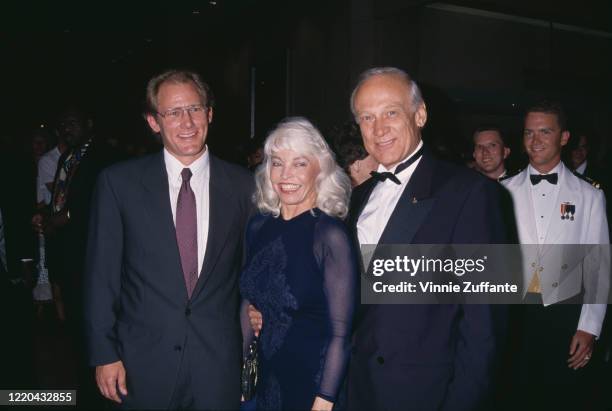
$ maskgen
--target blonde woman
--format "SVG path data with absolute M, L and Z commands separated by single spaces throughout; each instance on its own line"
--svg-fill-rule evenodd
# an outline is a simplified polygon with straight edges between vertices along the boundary
M 259 337 L 260 374 L 257 390 L 257 408 L 264 410 L 331 410 L 344 377 L 348 361 L 351 324 L 356 298 L 357 265 L 355 252 L 342 219 L 347 215 L 351 181 L 336 163 L 330 149 L 316 128 L 304 118 L 292 118 L 281 123 L 267 138 L 264 148 L 264 161 L 256 173 L 256 203 L 259 213 L 251 219 L 247 231 L 247 262 L 241 278 L 240 287 L 246 306 L 250 302 L 261 312 L 265 322 Z M 252 332 L 247 315 L 243 309 L 243 328 L 247 343 Z

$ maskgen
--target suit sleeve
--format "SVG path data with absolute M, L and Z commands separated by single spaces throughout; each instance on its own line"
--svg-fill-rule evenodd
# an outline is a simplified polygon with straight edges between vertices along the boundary
M 583 304 L 577 329 L 599 337 L 606 312 L 606 304 L 610 287 L 610 254 L 608 224 L 606 216 L 605 199 L 602 191 L 598 190 L 595 195 L 589 218 L 588 237 L 586 243 L 596 245 L 586 257 L 583 266 L 583 278 L 585 293 L 584 300 L 596 303 Z
M 121 216 L 116 196 L 112 189 L 108 174 L 104 171 L 100 176 L 93 197 L 86 260 L 86 267 L 84 283 L 84 311 L 86 339 L 90 365 L 95 366 L 111 363 L 120 360 L 116 344 L 116 333 L 115 326 L 119 303 L 122 263 L 123 241 L 123 229 Z
M 462 315 L 457 325 L 457 337 L 453 379 L 449 385 L 442 410 L 476 410 L 480 408 L 488 395 L 492 384 L 494 367 L 499 349 L 499 343 L 506 335 L 507 315 L 507 306 L 501 305 L 470 304 L 462 306 Z M 487 244 L 492 243 L 504 243 L 504 229 L 497 188 L 492 182 L 482 181 L 473 188 L 463 206 L 453 243 Z

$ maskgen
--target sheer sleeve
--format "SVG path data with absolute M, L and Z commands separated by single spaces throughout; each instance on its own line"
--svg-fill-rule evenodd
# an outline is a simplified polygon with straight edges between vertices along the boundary
M 334 403 L 345 374 L 350 351 L 350 342 L 352 326 L 352 319 L 357 297 L 356 286 L 358 277 L 356 255 L 345 226 L 342 222 L 323 215 L 317 224 L 315 234 L 314 251 L 323 273 L 323 280 L 325 296 L 327 301 L 331 336 L 320 370 L 321 376 L 317 395 Z

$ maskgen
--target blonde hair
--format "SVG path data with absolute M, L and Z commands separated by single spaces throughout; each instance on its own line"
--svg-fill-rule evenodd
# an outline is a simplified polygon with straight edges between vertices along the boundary
M 254 197 L 254 202 L 261 213 L 270 213 L 276 217 L 280 216 L 280 200 L 273 188 L 270 180 L 271 158 L 273 153 L 282 150 L 290 150 L 302 155 L 314 157 L 318 161 L 320 170 L 315 182 L 317 197 L 316 206 L 328 215 L 343 218 L 348 214 L 348 205 L 351 188 L 350 179 L 342 169 L 337 164 L 333 153 L 319 131 L 307 119 L 300 117 L 294 117 L 283 120 L 268 136 L 264 144 L 264 160 L 255 172 L 256 190 Z

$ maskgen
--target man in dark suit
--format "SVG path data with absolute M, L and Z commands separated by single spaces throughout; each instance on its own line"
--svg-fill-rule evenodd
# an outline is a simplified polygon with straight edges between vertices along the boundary
M 86 287 L 86 324 L 91 365 L 96 366 L 96 378 L 101 394 L 127 408 L 238 409 L 240 399 L 241 334 L 238 313 L 239 301 L 237 282 L 242 260 L 243 232 L 250 211 L 251 177 L 248 172 L 212 156 L 206 146 L 206 139 L 213 116 L 213 99 L 210 89 L 194 72 L 172 70 L 154 77 L 148 84 L 146 120 L 153 131 L 160 134 L 164 147 L 163 152 L 114 166 L 101 173 L 95 194 L 88 248 Z
M 404 72 L 395 68 L 374 68 L 363 73 L 351 97 L 351 108 L 360 127 L 366 149 L 381 165 L 373 177 L 355 189 L 351 202 L 349 221 L 360 244 L 422 244 L 503 243 L 505 238 L 498 198 L 498 186 L 475 172 L 438 160 L 422 145 L 421 130 L 427 121 L 427 111 L 416 83 Z M 487 305 L 363 305 L 357 318 L 348 378 L 348 410 L 475 410 L 482 406 L 490 390 L 500 331 L 504 323 L 503 308 L 495 309 Z

